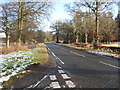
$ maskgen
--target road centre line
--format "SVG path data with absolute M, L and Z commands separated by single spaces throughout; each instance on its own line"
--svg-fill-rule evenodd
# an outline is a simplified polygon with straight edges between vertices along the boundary
M 72 51 L 70 51 L 70 52 L 79 56 L 85 57 L 85 56 Z
M 75 84 L 70 80 L 66 80 L 68 81 L 65 81 L 69 88 L 74 88 L 75 86 Z
M 66 49 L 61 47 L 61 49 L 65 50 L 66 51 L 68 50 Z
M 120 67 L 115 66 L 111 64 L 106 63 L 101 61 L 99 61 L 100 63 L 105 65 L 110 66 L 117 69 L 120 69 Z
M 75 54 L 79 56 L 85 57 L 85 56 L 72 51 L 70 51 L 70 52 Z M 66 51 L 68 50 L 66 49 L 61 47 L 61 49 L 62 49 Z

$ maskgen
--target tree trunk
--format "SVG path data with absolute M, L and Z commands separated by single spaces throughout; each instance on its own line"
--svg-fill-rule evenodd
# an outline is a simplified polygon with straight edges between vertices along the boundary
M 57 39 L 56 43 L 59 43 L 59 31 L 56 33 Z
M 18 46 L 21 46 L 21 41 L 22 31 L 20 30 L 18 34 Z
M 19 2 L 19 6 L 18 15 L 18 46 L 21 46 L 21 42 L 22 32 L 22 26 L 23 22 L 22 15 L 22 3 L 24 2 Z
M 22 42 L 23 41 L 24 44 L 26 44 L 26 39 L 24 35 Z
M 88 41 L 88 35 L 86 31 L 85 36 L 85 42 L 87 45 Z
M 10 41 L 9 38 L 10 38 L 9 34 L 6 34 L 6 46 L 8 49 L 10 45 Z
M 99 25 L 99 21 L 98 16 L 99 18 L 98 13 L 98 7 L 99 3 L 98 5 L 98 0 L 96 2 L 96 9 L 95 14 L 96 18 L 95 23 L 96 21 L 96 29 L 94 35 L 94 42 L 93 46 L 94 44 L 94 49 L 97 49 L 98 48 L 97 45 L 99 41 L 98 39 L 99 35 L 98 37 Z
M 78 44 L 79 40 L 79 35 L 77 33 L 76 37 L 76 41 Z

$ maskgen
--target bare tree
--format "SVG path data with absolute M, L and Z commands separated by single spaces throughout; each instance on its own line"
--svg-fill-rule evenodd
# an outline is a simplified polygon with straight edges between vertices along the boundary
M 107 7 L 113 3 L 113 0 L 109 1 L 110 0 L 92 0 L 94 1 L 88 0 L 83 0 L 79 2 L 75 2 L 75 5 L 79 8 L 83 7 L 83 6 L 90 9 L 93 13 L 94 13 L 96 26 L 95 25 L 96 28 L 94 32 L 94 38 L 93 42 L 94 48 L 97 48 L 97 44 L 99 43 L 99 17 L 102 12 L 104 12 Z
M 19 0 L 18 4 L 19 2 L 18 7 L 18 46 L 22 45 L 21 44 L 21 39 L 23 27 L 23 21 L 26 16 L 33 17 L 37 18 L 38 20 L 38 16 L 40 16 L 48 14 L 47 12 L 48 8 L 52 7 L 51 6 L 51 3 L 47 2 L 49 1 L 47 0 L 43 2 L 41 2 L 35 3 L 37 2 L 33 3 L 25 2 L 21 2 L 21 0 Z
M 5 4 L 1 5 L 1 17 L 0 17 L 2 25 L 2 29 L 6 36 L 6 47 L 9 48 L 10 44 L 10 35 L 11 25 L 11 21 L 14 20 L 12 16 L 13 15 L 10 11 L 9 5 L 11 4 L 9 3 L 10 4 Z

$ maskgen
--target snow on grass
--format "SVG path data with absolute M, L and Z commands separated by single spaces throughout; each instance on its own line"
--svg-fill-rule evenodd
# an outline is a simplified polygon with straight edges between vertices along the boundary
M 120 57 L 120 55 L 110 53 L 99 51 L 95 51 L 91 50 L 87 52 L 100 55 L 111 56 L 116 57 Z
M 0 55 L 0 83 L 5 82 L 3 81 L 8 81 L 10 78 L 11 77 L 16 75 L 22 72 L 19 71 L 23 70 L 28 66 L 35 63 L 35 62 L 32 61 L 37 57 L 33 57 L 35 56 L 33 54 L 39 50 L 37 49 L 41 49 L 40 48 L 36 48 L 34 49 L 25 51 L 21 51 L 17 52 L 4 55 Z M 2 87 L 1 84 L 0 87 Z

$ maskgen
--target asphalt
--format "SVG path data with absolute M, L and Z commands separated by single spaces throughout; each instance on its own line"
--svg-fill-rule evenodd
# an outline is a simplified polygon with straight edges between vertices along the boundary
M 58 44 L 54 43 L 45 43 L 48 49 L 49 53 L 55 61 L 56 63 L 57 64 L 53 67 L 51 69 L 44 77 L 41 81 L 35 83 L 27 88 L 45 88 L 43 89 L 54 88 L 120 88 L 119 78 L 120 70 L 119 64 L 119 60 L 109 57 L 98 55 L 91 54 L 83 50 L 79 50 Z

